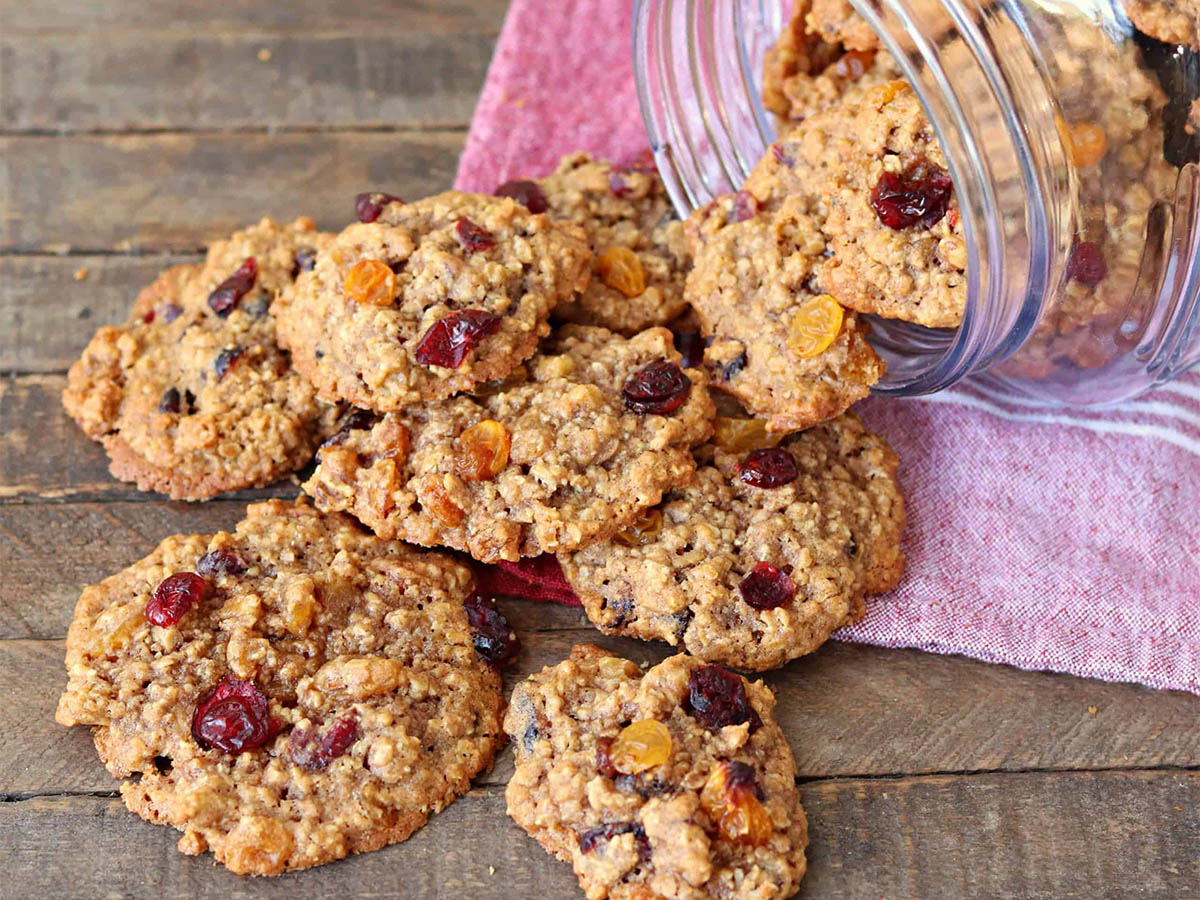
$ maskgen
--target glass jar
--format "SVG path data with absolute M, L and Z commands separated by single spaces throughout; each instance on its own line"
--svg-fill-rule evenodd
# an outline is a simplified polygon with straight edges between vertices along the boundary
M 1197 141 L 1184 126 L 1200 70 L 1197 54 L 1138 36 L 1117 4 L 1101 0 L 851 0 L 919 96 L 939 140 L 954 182 L 967 247 L 966 304 L 960 327 L 940 330 L 871 315 L 873 345 L 890 367 L 875 392 L 909 396 L 940 390 L 969 377 L 985 381 L 1001 393 L 1080 405 L 1124 400 L 1175 377 L 1200 360 L 1200 172 L 1195 164 Z M 764 58 L 788 20 L 789 0 L 638 0 L 634 17 L 635 70 L 643 118 L 657 162 L 681 216 L 738 187 L 776 136 L 776 123 L 762 100 Z

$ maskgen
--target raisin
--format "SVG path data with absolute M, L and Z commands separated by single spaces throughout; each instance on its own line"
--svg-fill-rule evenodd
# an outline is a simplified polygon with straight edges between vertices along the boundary
M 751 733 L 761 726 L 761 719 L 750 704 L 746 693 L 744 679 L 718 665 L 702 665 L 693 669 L 689 677 L 688 694 L 685 700 L 685 709 L 705 727 L 714 731 L 726 726 L 749 723 Z
M 248 567 L 246 562 L 240 554 L 233 550 L 225 548 L 219 548 L 210 551 L 200 558 L 196 566 L 196 572 L 206 578 L 225 575 L 232 576 L 244 573 Z
M 278 731 L 278 723 L 271 718 L 268 699 L 253 683 L 242 681 L 227 674 L 215 688 L 199 701 L 193 715 L 191 729 L 194 739 L 205 749 L 214 749 L 234 754 L 260 747 L 269 741 Z
M 1064 124 L 1060 125 L 1071 161 L 1077 167 L 1086 167 L 1098 164 L 1107 152 L 1107 138 L 1103 128 L 1091 123 L 1082 122 L 1068 126 Z
M 580 835 L 579 842 L 580 851 L 585 854 L 593 852 L 602 842 L 606 842 L 615 837 L 626 834 L 633 834 L 641 860 L 649 859 L 651 851 L 649 841 L 642 825 L 634 822 L 605 824 L 585 831 Z
M 347 299 L 357 304 L 384 307 L 392 306 L 395 301 L 397 289 L 395 275 L 387 264 L 379 260 L 371 259 L 363 259 L 355 263 L 345 277 L 343 287 Z
M 751 486 L 768 489 L 784 486 L 795 480 L 799 473 L 794 457 L 787 450 L 780 448 L 767 448 L 751 451 L 746 458 L 735 466 L 735 470 L 742 481 Z
M 769 563 L 760 561 L 750 571 L 739 584 L 739 591 L 744 601 L 755 609 L 770 610 L 784 605 L 794 598 L 796 589 L 793 581 L 787 573 Z
M 859 80 L 874 63 L 876 51 L 872 50 L 851 50 L 842 55 L 833 66 L 834 72 L 837 76 L 854 80 Z
M 839 335 L 843 323 L 844 313 L 840 304 L 829 294 L 822 294 L 808 300 L 800 306 L 792 320 L 787 347 L 800 359 L 814 358 L 829 348 Z
M 692 331 L 673 334 L 673 344 L 675 348 L 681 355 L 681 367 L 686 368 L 697 368 L 703 361 L 704 351 L 711 340 L 704 338 L 699 332 Z
M 738 191 L 734 196 L 729 219 L 730 223 L 737 223 L 753 219 L 759 213 L 759 203 L 754 196 L 745 191 Z
M 415 351 L 416 360 L 423 365 L 456 368 L 461 365 L 470 351 L 485 337 L 495 334 L 499 329 L 501 322 L 500 316 L 478 309 L 466 309 L 447 316 L 432 325 L 420 340 Z
M 181 393 L 177 388 L 172 387 L 165 390 L 161 398 L 157 408 L 159 413 L 179 413 L 181 409 Z
M 163 318 L 166 323 L 174 322 L 184 311 L 183 307 L 174 303 L 167 303 L 162 309 Z
M 379 420 L 379 415 L 370 410 L 356 408 L 344 419 L 338 431 L 323 443 L 321 447 L 327 447 L 341 445 L 349 438 L 351 432 L 355 430 L 363 430 L 373 427 Z
M 291 273 L 293 279 L 297 278 L 300 273 L 312 270 L 315 264 L 316 256 L 316 250 L 307 248 L 296 250 L 293 255 L 293 267 Z
M 356 712 L 352 710 L 339 718 L 322 734 L 316 728 L 294 728 L 289 737 L 289 755 L 294 763 L 305 769 L 313 771 L 326 769 L 333 760 L 343 755 L 359 737 L 359 726 Z
M 1089 241 L 1075 243 L 1073 247 L 1067 265 L 1067 277 L 1088 287 L 1095 287 L 1107 276 L 1107 265 L 1103 257 L 1098 243 Z
M 614 246 L 608 248 L 597 256 L 595 263 L 595 270 L 604 284 L 629 298 L 637 297 L 645 291 L 646 285 L 644 268 L 636 253 L 626 247 Z
M 465 481 L 484 481 L 494 479 L 508 464 L 511 439 L 507 428 L 498 421 L 487 419 L 465 429 L 459 436 L 456 443 L 455 458 L 456 471 Z
M 636 774 L 663 764 L 669 760 L 673 744 L 670 732 L 665 724 L 653 719 L 642 719 L 632 723 L 620 732 L 609 749 L 609 755 L 614 769 L 622 774 Z
M 714 423 L 713 442 L 727 452 L 736 453 L 768 448 L 778 442 L 779 437 L 767 434 L 764 420 L 753 418 L 741 418 L 717 417 Z
M 633 523 L 615 535 L 614 539 L 617 543 L 629 547 L 643 546 L 656 540 L 663 530 L 663 518 L 661 510 L 657 508 L 649 508 L 640 512 Z
M 172 574 L 158 584 L 147 603 L 145 609 L 145 618 L 153 624 L 164 628 L 175 624 L 195 605 L 202 601 L 209 589 L 208 583 L 196 573 L 187 572 Z
M 254 287 L 258 272 L 256 258 L 248 257 L 238 269 L 209 294 L 207 301 L 210 308 L 220 317 L 227 317 L 247 293 Z
M 230 370 L 234 367 L 244 354 L 243 348 L 236 346 L 222 349 L 218 354 L 214 361 L 213 368 L 218 380 L 222 380 Z
M 678 365 L 665 359 L 661 359 L 647 365 L 630 376 L 623 386 L 622 393 L 625 404 L 634 413 L 663 415 L 672 412 L 682 406 L 690 393 L 691 381 Z
M 748 360 L 746 353 L 742 353 L 723 367 L 721 374 L 722 380 L 727 382 L 739 374 L 744 369 L 747 364 Z
M 769 840 L 774 830 L 774 825 L 762 803 L 764 796 L 752 767 L 740 761 L 721 761 L 714 766 L 701 791 L 700 804 L 713 820 L 721 837 L 730 842 L 754 847 L 761 846 Z
M 473 634 L 474 645 L 477 652 L 484 661 L 493 666 L 500 666 L 512 659 L 520 648 L 519 638 L 510 627 L 504 615 L 497 609 L 493 600 L 475 591 L 464 604 Z
M 492 249 L 497 245 L 494 235 L 489 231 L 476 224 L 466 217 L 460 217 L 455 224 L 455 230 L 458 241 L 468 252 L 478 252 Z
M 357 195 L 355 199 L 355 207 L 357 216 L 360 222 L 371 223 L 377 220 L 386 206 L 391 203 L 403 203 L 402 199 L 394 195 L 380 192 L 365 192 Z
M 432 516 L 445 526 L 454 527 L 460 526 L 465 518 L 465 511 L 455 504 L 443 484 L 438 481 L 432 481 L 424 493 L 423 501 Z
M 953 187 L 949 174 L 939 167 L 929 164 L 917 164 L 902 175 L 889 172 L 884 173 L 870 193 L 870 202 L 880 221 L 887 227 L 898 230 L 915 225 L 928 229 L 942 219 L 948 209 Z
M 537 183 L 531 180 L 509 180 L 498 186 L 494 191 L 494 195 L 500 197 L 510 197 L 525 206 L 530 213 L 538 214 L 546 212 L 549 206 L 545 193 Z

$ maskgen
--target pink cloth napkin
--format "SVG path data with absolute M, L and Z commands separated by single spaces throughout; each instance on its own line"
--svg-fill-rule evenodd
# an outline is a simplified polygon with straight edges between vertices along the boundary
M 977 387 L 960 387 L 923 400 L 868 400 L 858 407 L 869 425 L 888 437 L 899 457 L 909 513 L 907 574 L 898 590 L 870 602 L 865 620 L 836 634 L 839 639 L 969 656 L 1030 668 L 1200 692 L 1200 379 L 1195 372 L 1150 395 L 1103 410 L 1054 409 L 1001 399 Z M 506 178 L 545 173 L 567 152 L 581 148 L 616 160 L 632 157 L 646 145 L 634 88 L 630 47 L 631 3 L 626 0 L 513 0 L 472 125 L 457 177 L 460 188 L 489 192 Z M 552 559 L 545 558 L 491 571 L 487 583 L 499 592 L 558 602 L 573 602 Z

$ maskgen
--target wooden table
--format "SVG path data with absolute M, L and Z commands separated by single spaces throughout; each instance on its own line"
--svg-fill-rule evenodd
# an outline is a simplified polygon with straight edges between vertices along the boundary
M 124 809 L 83 728 L 68 732 L 52 720 L 63 681 L 63 639 L 79 589 L 143 556 L 166 534 L 230 528 L 253 496 L 294 496 L 294 483 L 196 505 L 172 503 L 110 479 L 101 448 L 85 439 L 58 406 L 65 370 L 98 325 L 121 321 L 137 290 L 166 265 L 195 258 L 208 241 L 267 214 L 280 219 L 308 213 L 335 230 L 350 218 L 354 193 L 373 186 L 413 198 L 449 186 L 506 3 L 370 0 L 229 0 L 0 0 L 0 498 L 0 893 L 0 897 L 240 897 L 571 898 L 580 896 L 568 867 L 552 860 L 504 816 L 503 787 L 513 767 L 509 751 L 473 790 L 404 845 L 274 881 L 238 879 L 210 861 L 177 854 L 174 830 L 148 825 Z M 1200 697 L 994 667 L 966 659 L 835 644 L 766 678 L 779 694 L 779 713 L 796 755 L 813 837 L 805 897 L 1200 897 Z M 504 605 L 526 642 L 512 679 L 562 658 L 575 640 L 597 640 L 639 660 L 662 658 L 660 646 L 599 638 L 577 611 L 511 602 Z

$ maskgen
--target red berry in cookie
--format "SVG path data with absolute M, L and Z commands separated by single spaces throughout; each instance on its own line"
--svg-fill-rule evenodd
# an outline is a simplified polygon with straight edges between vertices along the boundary
M 153 624 L 162 627 L 168 627 L 175 624 L 195 605 L 203 599 L 208 589 L 208 583 L 196 573 L 175 573 L 162 581 L 155 589 L 145 608 L 145 618 Z
M 538 214 L 546 212 L 548 208 L 548 201 L 541 187 L 535 182 L 531 180 L 510 180 L 498 186 L 494 192 L 495 196 L 512 198 L 526 207 L 531 213 Z
M 626 406 L 635 413 L 664 415 L 678 409 L 688 397 L 692 382 L 678 365 L 666 360 L 656 360 L 634 373 L 624 384 L 622 394 Z
M 928 229 L 938 222 L 946 214 L 954 185 L 947 172 L 936 166 L 926 164 L 913 167 L 903 175 L 885 171 L 871 192 L 870 202 L 880 221 L 889 228 L 898 230 L 916 225 Z
M 458 241 L 469 252 L 476 252 L 490 250 L 497 245 L 493 234 L 465 217 L 460 217 L 455 224 L 455 230 Z
M 732 207 L 730 213 L 729 222 L 736 223 L 752 219 L 758 214 L 759 206 L 757 199 L 746 191 L 738 191 L 734 196 Z
M 205 749 L 213 749 L 235 754 L 261 747 L 274 736 L 278 729 L 270 714 L 268 698 L 252 683 L 240 680 L 227 674 L 213 690 L 198 702 L 192 721 L 192 736 Z
M 294 763 L 308 770 L 322 770 L 327 768 L 333 760 L 343 755 L 358 738 L 360 733 L 357 714 L 352 710 L 335 720 L 322 734 L 317 728 L 294 728 L 289 737 L 288 753 Z
M 1067 266 L 1067 277 L 1088 287 L 1095 287 L 1107 276 L 1107 265 L 1096 242 L 1087 241 L 1077 243 L 1073 248 Z
M 214 361 L 213 366 L 218 381 L 222 380 L 228 373 L 238 362 L 244 354 L 243 348 L 235 346 L 224 348 L 220 351 Z
M 739 592 L 746 603 L 759 610 L 768 610 L 780 607 L 791 601 L 795 595 L 795 585 L 789 575 L 778 568 L 766 562 L 758 562 L 739 584 Z
M 242 299 L 254 286 L 257 279 L 258 269 L 256 259 L 249 256 L 238 269 L 210 293 L 207 301 L 210 308 L 221 318 L 228 316 Z
M 749 702 L 742 678 L 720 666 L 706 665 L 692 670 L 689 677 L 688 692 L 684 708 L 707 729 L 715 730 L 731 725 L 750 723 L 751 733 L 761 726 L 761 719 Z
M 370 223 L 377 220 L 386 206 L 391 203 L 403 203 L 402 199 L 391 194 L 379 192 L 365 192 L 357 195 L 355 201 L 356 214 L 361 223 Z
M 456 368 L 462 364 L 468 354 L 483 338 L 495 334 L 499 329 L 501 322 L 500 316 L 478 309 L 467 309 L 449 315 L 435 323 L 420 340 L 415 351 L 416 360 L 423 365 Z
M 799 473 L 794 457 L 787 450 L 780 448 L 756 449 L 747 455 L 745 459 L 735 467 L 741 481 L 751 486 L 768 489 L 787 485 L 796 479 Z
M 596 850 L 599 845 L 623 834 L 633 834 L 640 857 L 644 860 L 649 858 L 651 854 L 651 847 L 643 826 L 634 822 L 607 824 L 590 829 L 580 834 L 579 843 L 581 853 L 590 853 Z
M 494 601 L 477 592 L 465 601 L 465 607 L 474 638 L 474 644 L 477 652 L 484 661 L 494 666 L 501 666 L 515 656 L 520 647 L 520 642 L 516 634 L 510 627 L 505 617 L 495 606 Z

